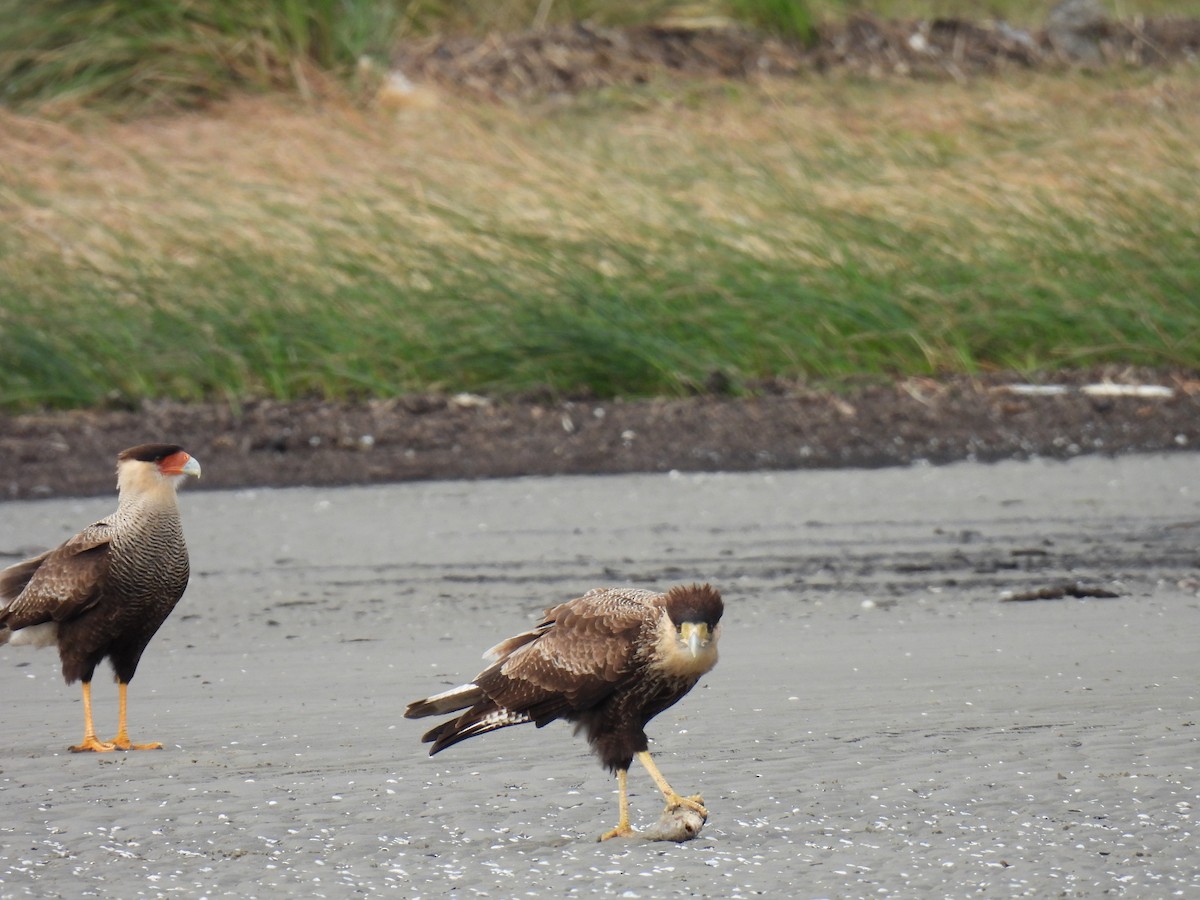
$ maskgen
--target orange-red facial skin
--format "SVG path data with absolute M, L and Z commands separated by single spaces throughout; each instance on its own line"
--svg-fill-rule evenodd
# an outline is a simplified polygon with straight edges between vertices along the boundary
M 164 475 L 179 475 L 184 474 L 183 469 L 191 458 L 186 452 L 181 451 L 162 459 L 158 465 L 160 472 Z

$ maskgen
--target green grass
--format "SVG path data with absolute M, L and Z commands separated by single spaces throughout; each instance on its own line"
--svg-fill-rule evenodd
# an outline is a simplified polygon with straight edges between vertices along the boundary
M 93 121 L 75 131 L 11 116 L 0 121 L 0 409 L 136 404 L 147 399 L 219 400 L 376 397 L 433 390 L 513 394 L 533 390 L 636 396 L 687 392 L 718 370 L 739 387 L 774 376 L 836 381 L 847 377 L 1047 370 L 1110 362 L 1200 370 L 1200 225 L 1197 209 L 1200 75 L 1186 71 L 1174 75 L 1040 76 L 977 85 L 828 82 L 776 84 L 757 89 L 649 86 L 636 104 L 615 100 L 541 112 L 455 104 L 391 118 L 336 110 L 316 113 L 261 100 L 231 107 L 219 116 L 124 124 Z
M 360 56 L 386 58 L 401 22 L 398 4 L 376 0 L 194 0 L 185 4 L 171 0 L 0 0 L 0 102 L 14 108 L 58 115 L 88 108 L 129 115 L 200 106 L 238 90 L 288 88 L 308 96 L 324 88 L 326 79 L 352 80 Z

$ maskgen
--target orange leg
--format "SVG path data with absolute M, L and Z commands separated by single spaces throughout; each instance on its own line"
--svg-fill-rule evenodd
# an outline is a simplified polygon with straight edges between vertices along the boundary
M 85 722 L 85 733 L 82 743 L 69 748 L 71 752 L 109 752 L 115 749 L 113 744 L 99 741 L 96 736 L 93 721 L 91 698 L 90 682 L 86 681 L 82 683 L 82 693 Z
M 635 830 L 631 827 L 629 819 L 629 804 L 627 788 L 627 769 L 618 769 L 617 774 L 619 797 L 619 821 L 617 826 L 599 837 L 599 842 L 616 837 L 629 837 L 636 834 Z
M 157 742 L 142 744 L 135 744 L 130 741 L 127 731 L 127 683 L 119 681 L 119 713 L 118 732 L 111 746 L 120 750 L 145 750 L 162 749 L 163 745 Z
M 694 810 L 707 820 L 708 811 L 704 806 L 701 796 L 684 797 L 675 792 L 653 761 L 648 751 L 642 751 L 636 755 L 657 785 L 667 801 L 667 811 L 683 807 Z

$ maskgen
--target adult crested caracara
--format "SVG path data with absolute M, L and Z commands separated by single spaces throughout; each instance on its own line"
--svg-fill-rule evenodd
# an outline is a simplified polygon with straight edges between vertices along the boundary
M 632 588 L 601 588 L 547 610 L 540 625 L 494 646 L 484 657 L 495 661 L 468 684 L 410 704 L 404 716 L 414 718 L 466 710 L 425 733 L 421 741 L 433 744 L 430 755 L 468 738 L 508 726 L 531 722 L 539 728 L 558 718 L 576 722 L 576 732 L 583 730 L 602 764 L 618 776 L 619 822 L 599 839 L 636 834 L 630 825 L 626 774 L 636 754 L 667 799 L 667 812 L 686 807 L 707 818 L 701 797 L 680 797 L 666 781 L 649 755 L 645 727 L 649 720 L 681 699 L 717 661 L 717 643 L 724 604 L 718 591 L 708 585 L 674 586 L 664 594 Z
M 86 733 L 81 744 L 70 748 L 73 752 L 160 749 L 160 743 L 133 744 L 128 737 L 126 718 L 127 685 L 134 675 L 143 651 L 183 594 L 189 579 L 189 559 L 182 531 L 176 491 L 184 476 L 200 476 L 200 463 L 174 444 L 145 444 L 122 451 L 117 457 L 118 507 L 113 514 L 87 528 L 57 548 L 0 571 L 0 644 L 43 646 L 57 644 L 67 684 L 81 680 Z M 97 740 L 93 724 L 90 685 L 96 666 L 108 656 L 119 686 L 119 732 L 111 743 Z

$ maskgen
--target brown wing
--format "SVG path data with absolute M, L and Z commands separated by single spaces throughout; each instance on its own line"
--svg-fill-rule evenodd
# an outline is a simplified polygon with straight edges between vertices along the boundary
M 38 556 L 13 565 L 0 572 L 0 605 L 5 605 L 20 595 L 35 573 L 52 551 L 47 551 Z
M 109 526 L 102 522 L 90 527 L 59 547 L 38 557 L 15 565 L 0 574 L 0 589 L 5 599 L 13 598 L 8 607 L 0 611 L 0 623 L 13 630 L 51 621 L 61 622 L 77 617 L 98 602 L 106 580 L 109 566 Z
M 546 611 L 546 622 L 475 680 L 496 706 L 530 717 L 538 726 L 571 712 L 585 710 L 602 701 L 634 675 L 638 665 L 638 639 L 645 629 L 654 627 L 660 612 L 645 599 L 655 596 L 649 592 L 600 589 Z

